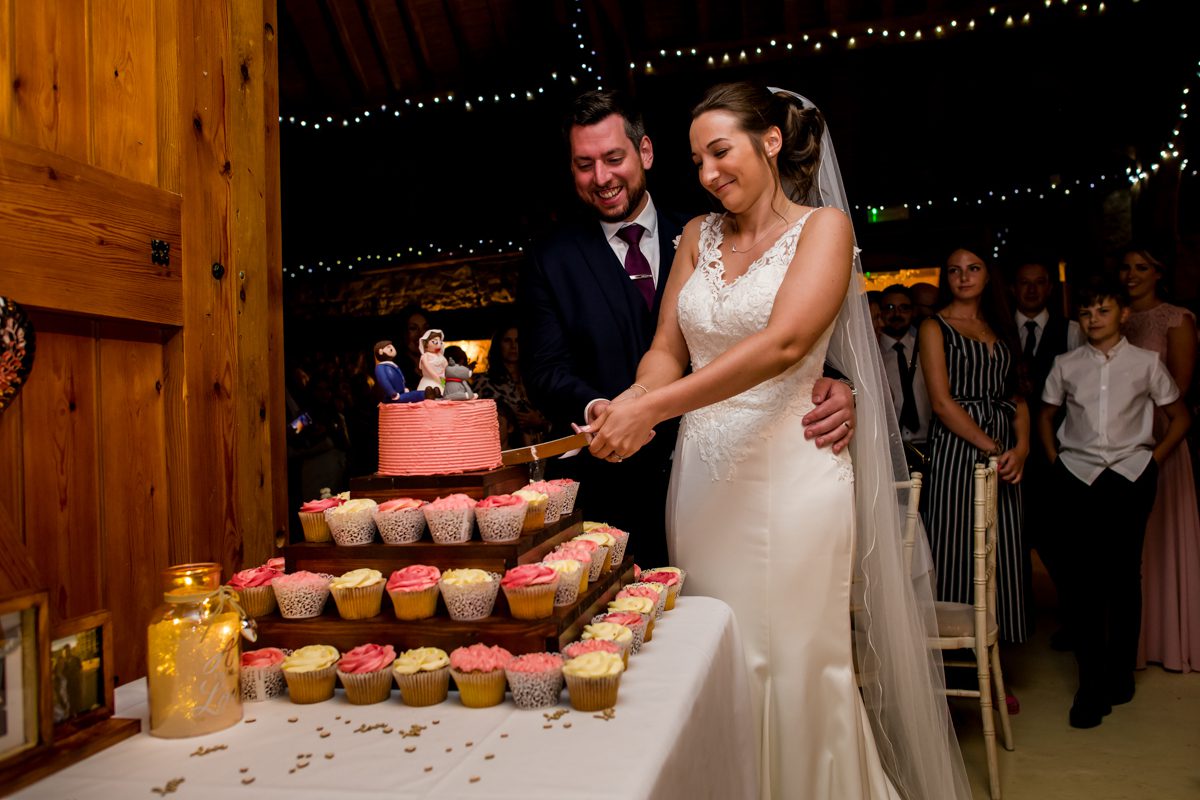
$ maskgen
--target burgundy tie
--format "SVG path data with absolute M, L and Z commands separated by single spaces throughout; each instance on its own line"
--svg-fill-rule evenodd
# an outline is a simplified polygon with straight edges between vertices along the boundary
M 624 267 L 630 278 L 641 293 L 646 303 L 647 309 L 652 310 L 655 296 L 655 289 L 652 271 L 649 262 L 640 249 L 639 242 L 645 232 L 645 228 L 635 223 L 620 229 L 616 234 L 629 245 L 625 258 Z

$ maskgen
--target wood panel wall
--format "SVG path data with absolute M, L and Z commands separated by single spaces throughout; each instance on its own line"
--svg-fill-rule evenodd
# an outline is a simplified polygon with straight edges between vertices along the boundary
M 0 292 L 29 308 L 38 335 L 33 373 L 17 402 L 0 415 L 0 574 L 31 571 L 50 592 L 52 617 L 59 619 L 106 607 L 113 612 L 117 675 L 122 682 L 145 674 L 145 622 L 160 599 L 159 572 L 171 562 L 218 560 L 226 573 L 267 559 L 287 525 L 284 429 L 275 9 L 273 0 L 0 0 Z M 151 262 L 150 239 L 169 242 L 170 265 Z

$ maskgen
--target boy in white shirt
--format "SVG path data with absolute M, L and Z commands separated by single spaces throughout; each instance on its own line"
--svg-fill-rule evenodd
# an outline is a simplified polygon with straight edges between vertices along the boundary
M 1113 280 L 1097 280 L 1078 295 L 1079 319 L 1088 344 L 1056 357 L 1044 387 L 1037 427 L 1047 454 L 1054 466 L 1053 477 L 1060 516 L 1057 527 L 1063 543 L 1061 598 L 1068 626 L 1073 631 L 1080 683 L 1068 718 L 1072 728 L 1097 727 L 1114 705 L 1131 701 L 1141 613 L 1141 556 L 1146 523 L 1156 496 L 1158 465 L 1183 438 L 1191 421 L 1177 387 L 1156 353 L 1133 346 L 1119 332 L 1129 313 L 1125 287 Z M 1157 445 L 1153 436 L 1154 406 L 1164 409 L 1170 424 Z M 1065 403 L 1066 413 L 1055 440 L 1053 417 Z

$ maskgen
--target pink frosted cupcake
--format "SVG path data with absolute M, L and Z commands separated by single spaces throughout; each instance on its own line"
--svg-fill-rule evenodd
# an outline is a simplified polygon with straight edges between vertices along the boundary
M 563 655 L 569 660 L 591 652 L 607 652 L 620 656 L 622 652 L 621 647 L 612 641 L 597 639 L 589 639 L 572 643 L 566 646 L 563 651 Z
M 440 591 L 451 618 L 457 621 L 472 621 L 485 618 L 491 615 L 499 588 L 499 575 L 481 570 L 468 568 L 443 571 L 439 584 Z
M 386 589 L 392 601 L 397 619 L 405 620 L 417 620 L 431 618 L 436 612 L 438 593 L 438 583 L 441 577 L 440 571 L 437 567 L 424 565 L 412 565 L 393 572 L 386 585 Z
M 578 576 L 579 582 L 576 595 L 586 591 L 589 580 L 589 576 L 591 569 L 592 553 L 583 547 L 571 547 L 569 542 L 556 548 L 542 559 L 544 563 L 550 563 L 558 561 L 574 561 L 580 565 L 580 571 Z
M 566 478 L 561 478 L 547 482 L 553 485 L 562 488 L 564 492 L 564 496 L 561 509 L 562 515 L 566 516 L 573 513 L 576 500 L 580 484 L 576 481 Z
M 228 582 L 228 586 L 237 591 L 243 608 L 248 616 L 255 617 L 265 616 L 275 611 L 277 606 L 275 596 L 271 584 L 280 576 L 280 572 L 265 566 L 235 572 Z
M 300 619 L 320 616 L 330 593 L 329 585 L 332 576 L 304 571 L 278 576 L 271 585 L 276 597 L 281 615 L 289 619 Z
M 281 556 L 279 557 L 274 557 L 269 559 L 265 562 L 264 566 L 279 573 L 285 572 L 285 558 Z
M 665 609 L 670 611 L 675 607 L 675 603 L 683 584 L 683 573 L 675 568 L 658 568 L 651 570 L 643 570 L 641 578 L 643 582 L 659 583 L 667 587 L 668 592 Z
M 559 574 L 556 570 L 543 563 L 533 563 L 518 566 L 508 570 L 500 582 L 506 596 L 512 617 L 523 620 L 542 619 L 552 616 Z
M 581 636 L 583 640 L 599 639 L 613 642 L 622 649 L 622 659 L 627 668 L 629 655 L 633 642 L 633 633 L 628 627 L 611 622 L 601 622 L 590 623 L 584 629 Z
M 358 498 L 347 501 L 339 506 L 327 509 L 325 513 L 326 520 L 329 525 L 333 539 L 339 546 L 361 546 L 374 542 L 376 528 L 374 517 L 377 506 L 376 502 L 368 498 Z
M 609 612 L 595 616 L 591 620 L 593 624 L 605 622 L 626 627 L 633 633 L 633 639 L 629 651 L 634 654 L 639 652 L 644 641 L 644 636 L 647 623 L 647 618 L 640 614 L 633 612 Z
M 577 601 L 580 588 L 580 579 L 582 578 L 586 586 L 586 578 L 581 562 L 569 558 L 551 559 L 542 562 L 559 573 L 559 581 L 557 585 L 554 602 L 554 606 L 559 607 L 572 605 Z
M 300 508 L 298 514 L 301 521 L 305 540 L 311 542 L 327 542 L 332 540 L 331 532 L 324 515 L 325 510 L 339 506 L 344 502 L 338 498 L 329 498 L 321 500 L 314 500 L 304 503 Z
M 612 548 L 615 544 L 615 538 L 608 533 L 598 530 L 592 532 L 580 534 L 571 540 L 574 541 L 593 542 L 600 551 L 600 574 L 606 574 L 611 571 L 612 566 L 610 555 Z
M 353 704 L 371 704 L 381 702 L 389 698 L 392 684 L 392 667 L 397 655 L 391 645 L 363 644 L 343 654 L 337 664 L 337 674 L 346 692 L 346 699 Z
M 440 497 L 425 506 L 423 511 L 433 539 L 437 544 L 447 544 L 464 543 L 470 540 L 475 516 L 475 500 L 464 494 L 454 494 L 444 497 Z
M 593 540 L 575 538 L 561 545 L 560 549 L 566 552 L 579 553 L 585 550 L 588 555 L 589 573 L 588 578 L 589 582 L 595 582 L 599 579 L 607 563 L 608 555 L 608 548 L 603 548 Z
M 451 652 L 449 657 L 451 674 L 458 688 L 462 705 L 475 708 L 495 706 L 503 701 L 506 687 L 505 667 L 513 658 L 512 654 L 502 647 L 476 644 L 467 647 L 460 647 Z
M 413 498 L 397 498 L 379 504 L 375 511 L 374 519 L 384 542 L 388 544 L 400 544 L 418 542 L 427 526 L 423 510 L 424 502 Z
M 630 534 L 620 529 L 605 525 L 593 528 L 586 532 L 593 533 L 602 533 L 608 535 L 612 540 L 610 547 L 610 557 L 609 561 L 611 569 L 618 569 L 624 560 Z
M 507 663 L 505 671 L 514 701 L 518 708 L 527 709 L 545 707 L 557 705 L 563 686 L 563 658 L 557 654 L 547 653 L 531 653 L 516 657 Z
M 627 585 L 618 593 L 617 597 L 631 596 L 648 598 L 654 601 L 654 619 L 660 619 L 664 613 L 668 592 L 665 584 L 650 582 L 636 582 Z
M 511 494 L 502 494 L 488 496 L 475 505 L 475 512 L 482 540 L 489 542 L 512 542 L 520 538 L 528 504 L 524 499 Z
M 276 648 L 264 648 L 245 652 L 241 655 L 240 670 L 240 685 L 242 702 L 260 702 L 282 695 L 286 685 L 281 666 L 286 656 L 284 652 Z
M 524 488 L 547 495 L 547 503 L 545 517 L 545 524 L 550 524 L 557 521 L 562 515 L 566 497 L 566 488 L 547 481 L 537 481 L 529 484 Z
M 642 642 L 648 642 L 652 640 L 652 636 L 655 618 L 655 606 L 657 598 L 644 597 L 618 592 L 617 596 L 608 603 L 608 612 L 629 612 L 641 615 L 646 620 L 646 626 Z

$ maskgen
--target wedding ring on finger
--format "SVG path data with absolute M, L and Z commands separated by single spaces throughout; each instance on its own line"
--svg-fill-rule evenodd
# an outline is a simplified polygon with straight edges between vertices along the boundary
M 849 421 L 845 421 L 841 424 L 844 425 L 847 429 L 851 429 L 851 425 Z

